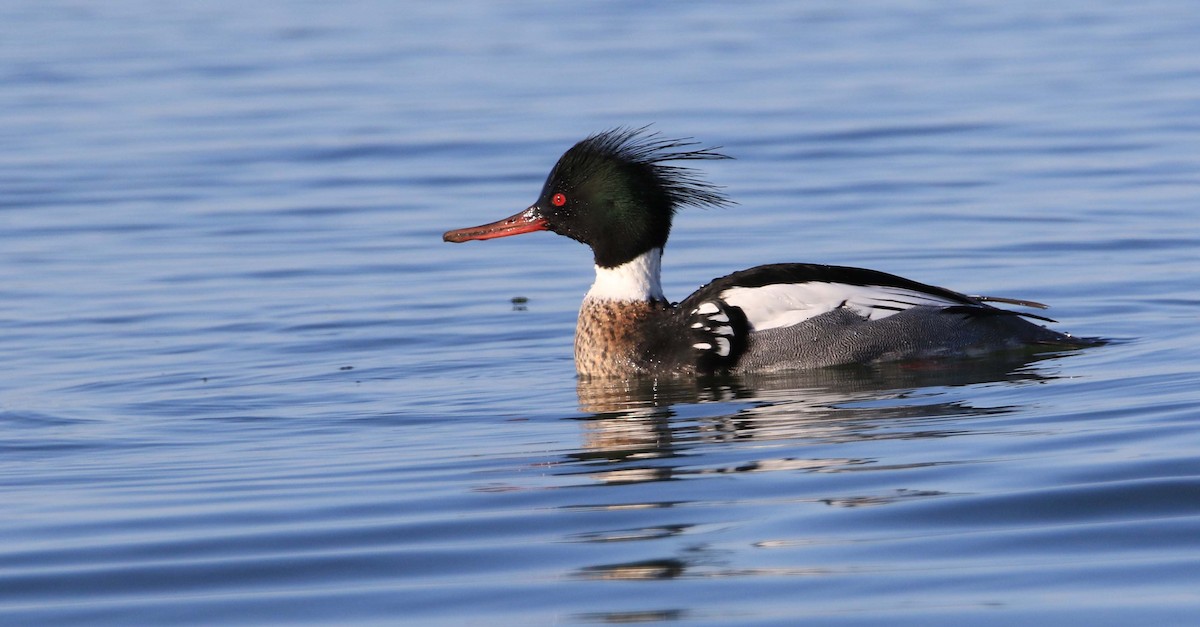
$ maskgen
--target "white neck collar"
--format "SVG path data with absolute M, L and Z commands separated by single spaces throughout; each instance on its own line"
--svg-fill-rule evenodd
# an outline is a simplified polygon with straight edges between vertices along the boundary
M 638 301 L 665 300 L 660 282 L 662 248 L 652 248 L 651 250 L 626 263 L 614 268 L 595 267 L 596 279 L 585 297 L 591 299 L 617 301 Z

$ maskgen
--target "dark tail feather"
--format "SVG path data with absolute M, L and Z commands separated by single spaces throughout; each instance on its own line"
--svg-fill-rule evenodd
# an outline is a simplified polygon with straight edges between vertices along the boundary
M 1035 301 L 980 295 L 976 295 L 971 297 L 982 302 L 993 302 L 1033 308 L 1042 310 L 1049 309 L 1048 305 Z
M 1027 312 L 1021 312 L 998 308 L 985 305 L 954 305 L 942 309 L 943 312 L 950 313 L 957 313 L 972 316 L 1016 316 L 1034 319 L 1051 323 L 1057 323 L 1057 321 L 1051 318 Z

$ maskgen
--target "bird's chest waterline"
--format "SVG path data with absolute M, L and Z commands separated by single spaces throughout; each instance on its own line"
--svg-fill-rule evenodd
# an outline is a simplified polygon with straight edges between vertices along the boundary
M 664 301 L 622 301 L 592 298 L 585 298 L 580 310 L 575 337 L 575 361 L 578 374 L 588 377 L 624 377 L 653 372 L 655 368 L 655 356 L 648 349 L 654 342 L 651 336 L 662 320 L 670 315 L 670 306 Z

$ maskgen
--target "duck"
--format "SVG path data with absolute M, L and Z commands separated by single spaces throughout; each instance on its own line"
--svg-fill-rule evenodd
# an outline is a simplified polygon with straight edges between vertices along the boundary
M 995 306 L 999 304 L 1042 310 L 1046 305 L 1029 300 L 969 295 L 876 270 L 815 263 L 774 263 L 737 271 L 711 281 L 676 304 L 666 300 L 661 285 L 661 261 L 676 212 L 684 206 L 725 207 L 735 204 L 721 188 L 705 180 L 698 170 L 679 163 L 732 158 L 689 138 L 673 139 L 646 128 L 617 127 L 590 135 L 567 149 L 553 166 L 535 202 L 518 213 L 495 222 L 444 232 L 443 241 L 457 243 L 548 231 L 586 244 L 593 252 L 595 279 L 580 306 L 574 341 L 575 371 L 582 378 L 629 378 L 670 375 L 701 377 L 745 373 L 772 373 L 856 364 L 982 356 L 997 351 L 1072 349 L 1088 342 L 1039 324 L 1056 322 L 1039 314 Z

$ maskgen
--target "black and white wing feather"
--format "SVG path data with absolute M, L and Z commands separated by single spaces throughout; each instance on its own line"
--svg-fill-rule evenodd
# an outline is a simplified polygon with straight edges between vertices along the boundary
M 847 267 L 812 264 L 775 264 L 752 268 L 717 279 L 688 298 L 681 306 L 694 308 L 719 302 L 743 313 L 750 332 L 792 326 L 838 309 L 848 310 L 868 321 L 880 320 L 915 307 L 930 307 L 946 313 L 973 315 L 1018 315 L 1045 320 L 1049 319 L 1033 314 L 1002 309 L 986 304 L 984 300 L 878 271 Z M 1017 304 L 1026 302 L 995 298 L 987 300 Z
M 727 370 L 736 363 L 747 347 L 747 339 L 751 329 L 743 313 L 739 310 L 719 300 L 710 300 L 694 304 L 693 308 L 680 310 L 685 316 L 686 331 L 690 337 L 689 341 L 692 354 L 690 361 L 694 363 L 698 373 L 711 373 Z

